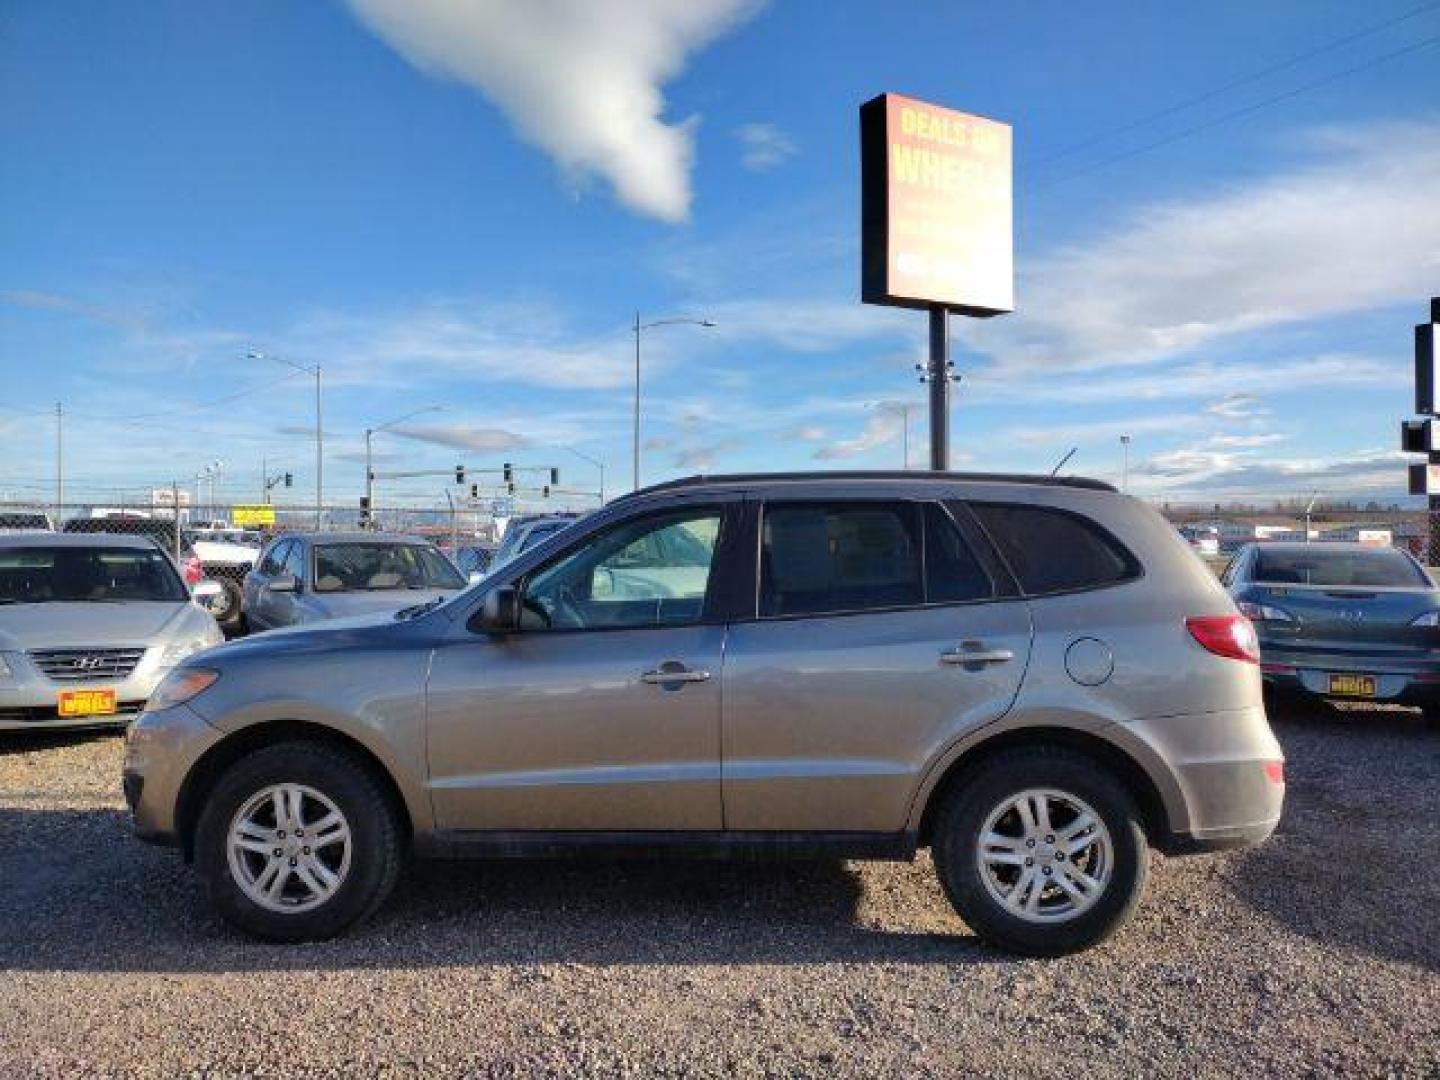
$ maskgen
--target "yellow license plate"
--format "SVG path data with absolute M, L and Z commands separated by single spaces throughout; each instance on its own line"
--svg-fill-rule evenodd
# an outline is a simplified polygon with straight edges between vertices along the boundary
M 103 690 L 86 690 L 62 691 L 58 693 L 58 713 L 60 717 L 80 717 L 115 714 L 117 710 L 116 694 L 112 688 Z
M 1376 697 L 1376 681 L 1375 676 L 1351 674 L 1331 674 L 1329 678 L 1329 693 L 1336 695 L 1370 698 Z

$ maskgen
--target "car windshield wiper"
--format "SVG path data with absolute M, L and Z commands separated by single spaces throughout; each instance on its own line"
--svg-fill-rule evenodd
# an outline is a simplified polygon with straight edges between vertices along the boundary
M 396 613 L 395 619 L 400 621 L 409 620 L 436 608 L 448 598 L 438 597 L 427 602 L 402 609 Z

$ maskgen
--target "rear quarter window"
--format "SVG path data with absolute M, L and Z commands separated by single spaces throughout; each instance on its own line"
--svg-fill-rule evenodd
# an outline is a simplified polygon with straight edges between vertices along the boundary
M 1054 508 L 1024 505 L 972 503 L 971 507 L 1027 595 L 1040 595 L 1105 587 L 1140 577 L 1141 567 L 1134 555 L 1103 527 L 1079 514 Z

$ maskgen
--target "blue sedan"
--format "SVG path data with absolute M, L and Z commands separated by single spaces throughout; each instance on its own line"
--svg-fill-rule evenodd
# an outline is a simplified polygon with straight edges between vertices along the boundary
M 1262 674 L 1270 687 L 1328 697 L 1399 702 L 1440 710 L 1440 590 L 1420 562 L 1402 550 L 1351 543 L 1251 543 L 1239 551 L 1221 579 L 1243 612 L 1254 622 L 1260 642 Z

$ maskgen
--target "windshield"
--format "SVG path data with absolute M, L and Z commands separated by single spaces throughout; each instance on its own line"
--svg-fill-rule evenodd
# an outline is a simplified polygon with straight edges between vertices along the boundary
M 431 547 L 413 544 L 357 543 L 318 545 L 315 550 L 315 591 L 319 593 L 433 588 L 462 589 L 467 582 L 439 551 Z
M 156 549 L 109 547 L 46 547 L 0 548 L 0 604 L 34 604 L 50 602 L 187 601 L 189 593 L 167 556 Z
M 1386 548 L 1363 550 L 1268 550 L 1262 547 L 1258 552 L 1253 577 L 1256 582 L 1268 584 L 1299 584 L 1341 588 L 1429 588 L 1432 584 L 1417 565 L 1400 551 Z

